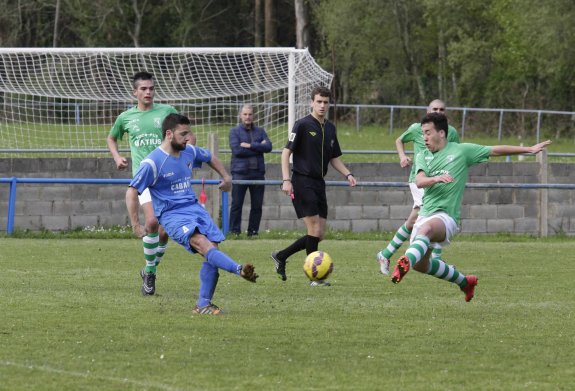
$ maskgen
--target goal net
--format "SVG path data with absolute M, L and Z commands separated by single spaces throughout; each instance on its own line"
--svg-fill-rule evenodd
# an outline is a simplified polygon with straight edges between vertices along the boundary
M 265 128 L 273 144 L 274 150 L 281 149 L 287 140 L 287 133 L 296 119 L 309 113 L 309 95 L 313 87 L 320 85 L 329 86 L 333 77 L 317 64 L 306 49 L 278 48 L 93 48 L 89 49 L 39 48 L 0 48 L 0 156 L 43 156 L 92 156 L 106 152 L 106 138 L 116 116 L 136 103 L 132 93 L 131 77 L 137 72 L 145 70 L 155 75 L 156 83 L 155 102 L 172 104 L 180 112 L 190 117 L 200 146 L 206 145 L 208 133 L 216 133 L 220 150 L 229 151 L 228 133 L 230 128 L 237 125 L 240 106 L 249 103 L 254 107 L 254 123 Z M 279 161 L 279 154 L 268 154 L 268 161 Z M 124 151 L 128 150 L 127 140 L 123 140 L 119 147 Z M 230 155 L 225 153 L 220 156 L 223 161 L 229 160 Z

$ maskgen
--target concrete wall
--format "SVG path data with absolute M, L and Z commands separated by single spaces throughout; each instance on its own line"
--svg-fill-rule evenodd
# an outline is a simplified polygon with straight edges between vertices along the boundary
M 129 223 L 124 202 L 125 185 L 101 185 L 23 184 L 19 183 L 17 189 L 15 228 L 35 230 L 68 230 L 80 227 L 125 225 Z M 532 234 L 540 234 L 541 190 L 513 189 L 467 189 L 463 200 L 461 228 L 463 233 L 487 233 L 508 232 Z M 328 192 L 329 212 L 328 223 L 331 228 L 358 231 L 394 231 L 404 222 L 411 209 L 411 196 L 407 188 L 329 187 Z M 0 177 L 129 178 L 129 173 L 116 171 L 112 158 L 76 158 L 0 159 Z M 540 183 L 540 165 L 536 163 L 484 163 L 471 169 L 469 182 Z M 575 235 L 575 192 L 571 190 L 547 190 L 547 228 L 550 235 L 561 233 Z M 266 191 L 261 229 L 303 229 L 303 222 L 296 219 L 290 199 L 281 192 L 278 186 L 267 186 Z M 359 181 L 404 182 L 408 175 L 407 169 L 401 169 L 397 163 L 349 165 Z M 548 183 L 575 183 L 574 164 L 554 163 L 547 166 Z M 0 184 L 0 231 L 6 231 L 9 184 Z M 281 179 L 279 165 L 269 165 L 267 179 Z M 211 211 L 216 210 L 219 199 L 215 187 L 210 186 Z M 246 229 L 249 210 L 249 195 L 244 205 L 242 229 Z M 214 178 L 208 167 L 197 172 L 194 177 Z M 332 168 L 326 180 L 343 180 Z

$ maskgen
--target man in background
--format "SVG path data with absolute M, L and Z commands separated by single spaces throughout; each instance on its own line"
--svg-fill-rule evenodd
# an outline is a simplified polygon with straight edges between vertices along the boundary
M 229 144 L 232 152 L 231 167 L 231 172 L 233 180 L 265 180 L 265 168 L 264 153 L 269 153 L 272 149 L 272 144 L 263 128 L 255 126 L 253 119 L 254 110 L 252 106 L 245 104 L 239 114 L 240 124 L 229 131 Z M 230 213 L 230 230 L 233 235 L 241 235 L 242 209 L 246 193 L 249 189 L 251 203 L 247 231 L 247 236 L 254 236 L 258 235 L 262 214 L 262 208 L 265 190 L 265 185 L 248 184 L 232 184 L 232 203 Z

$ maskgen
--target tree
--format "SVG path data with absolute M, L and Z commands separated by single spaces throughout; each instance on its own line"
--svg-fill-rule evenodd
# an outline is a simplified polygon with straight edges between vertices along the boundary
M 295 13 L 296 25 L 296 48 L 304 48 L 309 47 L 310 40 L 309 21 L 307 5 L 306 0 L 294 0 Z
M 262 25 L 262 0 L 255 0 L 255 4 L 254 33 L 254 47 L 262 47 L 264 42 L 263 40 Z
M 265 34 L 264 45 L 267 47 L 277 46 L 277 32 L 276 15 L 275 0 L 265 0 L 265 8 L 264 12 L 265 18 Z

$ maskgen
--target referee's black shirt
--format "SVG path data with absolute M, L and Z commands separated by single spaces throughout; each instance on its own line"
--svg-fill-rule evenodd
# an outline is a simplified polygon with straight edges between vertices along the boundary
M 285 148 L 291 149 L 293 156 L 293 166 L 292 171 L 295 173 L 319 179 L 322 179 L 327 173 L 329 160 L 343 155 L 337 138 L 335 125 L 330 122 L 325 120 L 323 125 L 315 118 L 310 114 L 296 121 Z

